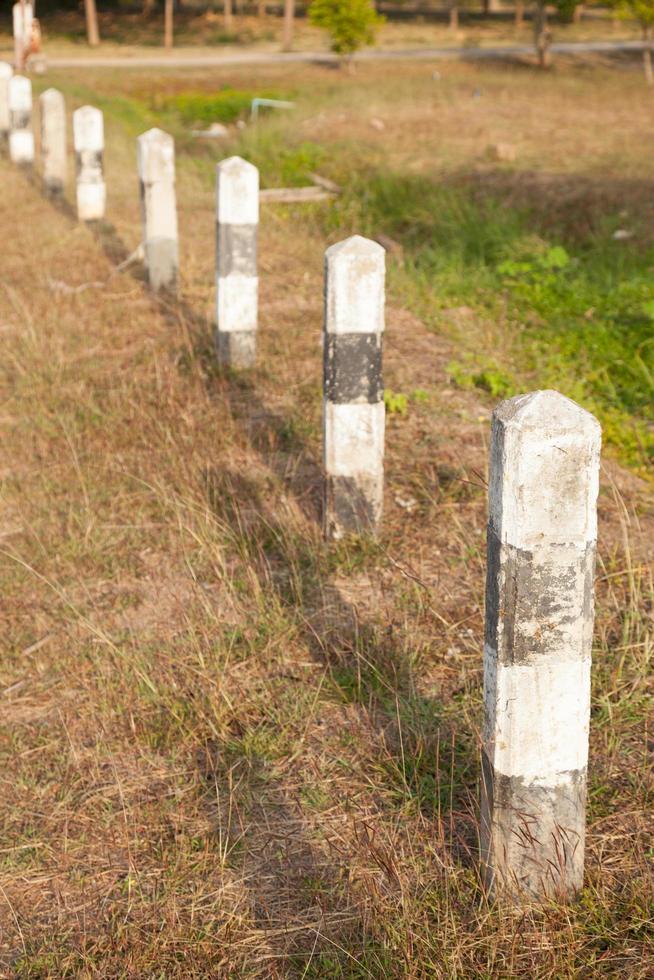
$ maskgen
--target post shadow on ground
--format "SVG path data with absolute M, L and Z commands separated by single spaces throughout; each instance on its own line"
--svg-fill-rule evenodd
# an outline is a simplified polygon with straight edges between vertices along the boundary
M 296 553 L 289 558 L 280 544 L 285 534 L 269 534 L 270 528 L 284 530 L 279 515 L 252 478 L 222 468 L 204 473 L 207 496 L 216 515 L 233 526 L 238 520 L 251 545 L 283 574 L 265 577 L 264 588 L 274 588 L 280 601 L 290 608 L 299 607 L 298 621 L 310 655 L 327 669 L 336 694 L 346 701 L 374 707 L 371 716 L 378 731 L 384 731 L 388 754 L 383 776 L 391 797 L 415 799 L 427 820 L 457 823 L 447 847 L 453 860 L 467 866 L 476 866 L 477 828 L 472 814 L 478 767 L 476 739 L 456 726 L 446 724 L 443 705 L 417 694 L 405 643 L 398 631 L 363 621 L 356 607 L 345 598 L 325 570 L 325 549 L 319 530 L 321 519 L 322 471 L 313 451 L 298 433 L 292 436 L 292 450 L 303 456 L 304 466 L 291 479 L 271 445 L 286 437 L 290 421 L 270 408 L 255 390 L 256 373 L 246 376 L 216 367 L 212 337 L 213 325 L 179 296 L 151 294 L 153 309 L 177 327 L 181 317 L 190 334 L 193 355 L 203 363 L 205 383 L 211 396 L 219 387 L 232 417 L 259 458 L 281 481 L 314 529 L 314 536 L 298 536 Z M 270 841 L 289 840 L 289 820 L 294 827 L 295 870 L 278 858 L 279 848 L 264 849 L 248 880 L 255 914 L 262 927 L 275 918 L 283 904 L 271 905 L 270 888 L 258 888 L 259 881 L 279 878 L 287 910 L 302 918 L 309 892 L 301 887 L 301 877 L 335 883 L 344 869 L 324 861 L 324 853 L 309 842 L 300 807 L 280 783 L 271 791 L 276 801 L 253 812 L 250 824 L 268 828 Z M 99 221 L 87 225 L 111 263 L 118 266 L 132 255 L 110 221 Z M 207 784 L 207 806 L 215 805 L 215 778 L 228 776 L 222 747 L 208 747 L 199 763 Z M 363 922 L 353 922 L 347 918 L 348 942 L 358 935 L 365 941 Z M 294 572 L 292 562 L 300 563 L 302 592 L 287 586 Z M 54 202 L 62 213 L 76 222 L 76 212 L 64 198 Z M 139 282 L 145 282 L 141 265 L 133 265 L 126 271 Z M 243 793 L 251 792 L 249 781 L 240 783 Z M 241 519 L 244 507 L 250 509 L 249 521 Z M 306 936 L 316 937 L 308 925 Z
M 289 420 L 270 408 L 255 390 L 256 373 L 242 374 L 216 366 L 211 322 L 178 296 L 152 294 L 153 307 L 169 322 L 177 327 L 180 316 L 189 330 L 194 356 L 203 363 L 205 383 L 211 395 L 219 385 L 221 397 L 226 397 L 230 415 L 264 465 L 280 479 L 316 532 L 313 538 L 298 538 L 299 551 L 290 560 L 280 545 L 285 534 L 271 535 L 268 529 L 280 527 L 280 520 L 254 480 L 223 468 L 205 473 L 206 490 L 214 512 L 232 526 L 238 521 L 257 549 L 263 536 L 266 561 L 273 563 L 283 574 L 266 577 L 265 586 L 275 588 L 284 604 L 299 603 L 304 625 L 303 634 L 312 656 L 329 668 L 332 680 L 346 700 L 354 700 L 363 705 L 375 702 L 378 727 L 388 733 L 398 728 L 398 697 L 406 710 L 405 723 L 417 723 L 416 740 L 437 750 L 448 781 L 447 787 L 424 771 L 422 755 L 417 765 L 398 738 L 390 754 L 389 779 L 401 777 L 401 792 L 415 795 L 427 816 L 467 812 L 467 818 L 460 821 L 462 834 L 452 840 L 457 859 L 468 865 L 474 864 L 477 847 L 477 829 L 469 815 L 478 773 L 477 747 L 473 734 L 461 736 L 454 728 L 443 738 L 443 706 L 414 694 L 416 688 L 401 635 L 362 621 L 358 611 L 325 576 L 320 536 L 322 500 L 322 468 L 311 447 L 294 431 L 291 441 L 292 451 L 302 457 L 304 464 L 290 479 L 276 446 L 288 439 Z M 92 229 L 109 260 L 123 263 L 130 253 L 111 224 L 103 221 Z M 303 582 L 308 585 L 306 595 L 290 594 L 283 584 L 291 579 L 290 561 L 299 562 Z M 144 281 L 140 266 L 129 270 L 138 281 Z M 433 730 L 431 737 L 419 727 L 425 723 Z M 250 512 L 249 522 L 241 519 L 245 508 Z
M 265 588 L 274 590 L 280 603 L 297 615 L 301 636 L 314 660 L 325 666 L 337 699 L 366 708 L 373 727 L 383 735 L 389 757 L 383 770 L 386 787 L 393 796 L 413 799 L 428 820 L 449 819 L 451 814 L 457 813 L 457 830 L 452 842 L 452 855 L 467 866 L 476 865 L 477 829 L 472 814 L 478 771 L 476 738 L 459 724 L 453 724 L 451 708 L 434 698 L 420 695 L 409 640 L 395 623 L 383 624 L 363 615 L 354 603 L 345 598 L 329 570 L 329 546 L 318 539 L 291 532 L 260 484 L 242 473 L 221 467 L 207 473 L 207 490 L 212 509 L 225 525 L 238 528 L 245 538 L 251 560 Z M 288 534 L 294 535 L 288 554 L 283 547 Z

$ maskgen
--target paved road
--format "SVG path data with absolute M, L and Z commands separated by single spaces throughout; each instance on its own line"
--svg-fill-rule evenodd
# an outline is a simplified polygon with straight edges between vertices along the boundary
M 68 57 L 47 59 L 48 67 L 54 69 L 79 68 L 131 68 L 135 69 L 152 68 L 211 68 L 227 66 L 308 63 L 335 63 L 338 59 L 334 54 L 327 52 L 261 52 L 252 51 L 195 56 L 191 55 L 162 54 L 114 57 Z M 415 61 L 500 59 L 534 54 L 533 45 L 508 45 L 485 48 L 436 48 L 426 49 L 368 50 L 360 52 L 355 58 L 359 61 L 391 61 L 410 60 Z M 644 45 L 638 41 L 600 41 L 583 43 L 554 43 L 551 49 L 553 53 L 569 54 L 636 52 L 642 51 Z

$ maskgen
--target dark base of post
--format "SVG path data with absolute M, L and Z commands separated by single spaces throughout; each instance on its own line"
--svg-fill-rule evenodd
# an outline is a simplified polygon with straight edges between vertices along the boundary
M 179 264 L 178 251 L 178 244 L 176 240 L 163 238 L 146 242 L 144 249 L 148 283 L 153 292 L 165 291 L 175 293 L 177 286 L 177 276 Z
M 220 331 L 216 330 L 216 348 L 219 365 L 237 369 L 252 368 L 256 363 L 256 331 Z
M 64 185 L 62 181 L 58 180 L 54 180 L 44 180 L 44 194 L 49 198 L 57 199 L 62 197 L 64 193 Z
M 490 896 L 518 905 L 557 899 L 568 902 L 576 897 L 583 885 L 586 794 L 586 769 L 570 773 L 558 786 L 543 786 L 518 778 L 496 773 L 482 750 L 480 841 L 482 869 L 485 884 Z
M 361 475 L 357 477 L 333 476 L 326 474 L 325 479 L 324 524 L 326 538 L 337 539 L 350 534 L 375 534 L 381 515 L 381 503 L 383 490 L 378 477 Z

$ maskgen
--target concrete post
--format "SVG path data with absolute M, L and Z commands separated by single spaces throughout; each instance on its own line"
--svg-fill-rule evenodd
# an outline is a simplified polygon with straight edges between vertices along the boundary
M 385 284 L 385 250 L 378 244 L 357 235 L 327 249 L 325 257 L 324 375 L 323 421 L 325 494 L 324 523 L 326 537 L 338 539 L 349 533 L 374 532 L 381 518 L 383 502 L 383 468 L 385 413 L 382 372 L 382 343 L 384 326 Z
M 41 152 L 43 167 L 43 179 L 46 192 L 51 195 L 61 195 L 65 188 L 67 172 L 66 113 L 64 95 L 53 87 L 43 92 L 39 98 L 41 133 Z
M 0 143 L 4 144 L 8 141 L 10 126 L 9 101 L 9 94 L 8 83 L 13 74 L 12 66 L 7 62 L 0 62 Z
M 175 151 L 173 138 L 155 127 L 137 138 L 137 151 L 145 263 L 150 286 L 155 292 L 162 289 L 175 290 L 179 265 L 178 250 L 178 233 L 175 188 Z
M 239 157 L 232 157 L 217 164 L 216 173 L 216 294 L 216 344 L 219 363 L 237 368 L 253 367 L 256 359 L 256 338 L 258 311 L 257 240 L 259 216 L 259 173 L 256 167 Z
M 32 128 L 32 85 L 29 79 L 20 75 L 14 75 L 9 79 L 8 86 L 9 111 L 10 119 L 9 146 L 10 159 L 15 163 L 23 166 L 32 167 L 34 160 L 34 138 Z
M 33 12 L 33 5 L 29 2 L 16 2 L 12 8 L 12 15 L 14 46 L 14 62 L 16 71 L 23 71 L 26 63 L 32 34 Z
M 571 900 L 583 885 L 594 577 L 601 428 L 594 417 L 555 391 L 540 391 L 506 400 L 494 412 L 490 461 L 484 693 L 485 713 L 483 736 L 481 804 L 481 845 L 484 876 L 489 892 L 518 905 L 551 897 Z
M 102 112 L 96 108 L 87 105 L 77 109 L 73 114 L 73 129 L 77 179 L 77 207 L 79 221 L 91 221 L 100 220 L 105 216 L 106 192 L 103 169 L 104 133 Z

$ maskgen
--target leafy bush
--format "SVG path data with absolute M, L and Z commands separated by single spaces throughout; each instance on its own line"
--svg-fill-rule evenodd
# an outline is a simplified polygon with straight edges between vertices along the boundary
M 232 123 L 249 114 L 252 100 L 257 97 L 280 99 L 285 97 L 275 92 L 249 91 L 226 88 L 212 94 L 185 92 L 170 96 L 157 97 L 151 102 L 154 110 L 175 113 L 186 126 L 209 125 L 214 122 Z
M 343 55 L 351 55 L 362 47 L 373 43 L 377 27 L 384 21 L 377 13 L 371 0 L 312 0 L 309 12 L 310 19 L 313 24 L 328 31 L 331 38 L 331 47 L 334 52 Z

